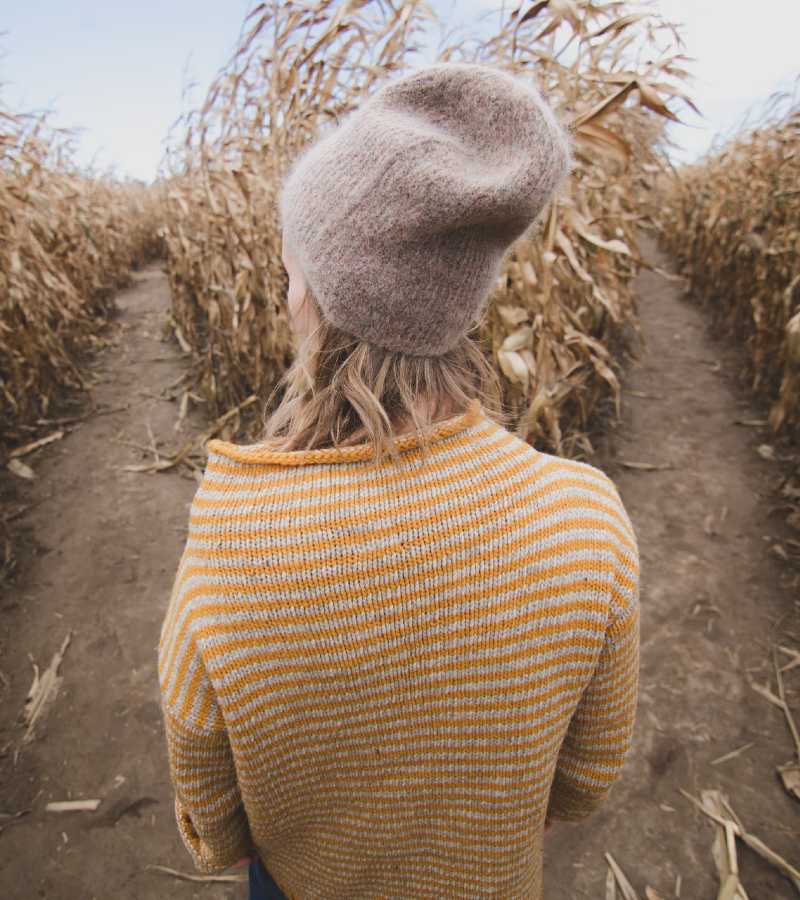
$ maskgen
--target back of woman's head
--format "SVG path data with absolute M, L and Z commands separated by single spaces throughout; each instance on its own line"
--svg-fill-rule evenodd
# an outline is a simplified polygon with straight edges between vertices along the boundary
M 279 385 L 285 387 L 282 400 L 267 422 L 264 438 L 282 449 L 303 449 L 342 444 L 360 433 L 375 446 L 377 459 L 387 450 L 395 456 L 392 436 L 398 424 L 413 423 L 424 443 L 428 424 L 459 413 L 477 396 L 488 415 L 503 424 L 499 376 L 471 335 L 483 317 L 489 296 L 501 273 L 507 251 L 529 229 L 568 174 L 572 163 L 572 140 L 534 84 L 491 65 L 472 63 L 437 63 L 388 82 L 332 130 L 306 148 L 294 162 L 281 190 L 279 203 L 284 237 L 308 286 L 305 298 L 320 321 Z
M 417 356 L 383 348 L 348 333 L 326 319 L 309 288 L 303 301 L 312 304 L 320 323 L 303 341 L 293 361 L 272 394 L 282 398 L 267 420 L 261 437 L 275 450 L 307 450 L 358 442 L 370 442 L 374 445 L 376 462 L 387 454 L 398 457 L 393 438 L 399 424 L 410 422 L 419 433 L 422 447 L 426 448 L 425 434 L 435 421 L 461 413 L 472 399 L 478 398 L 487 414 L 500 424 L 506 424 L 499 376 L 476 340 L 468 334 L 461 337 L 446 353 L 435 356 Z

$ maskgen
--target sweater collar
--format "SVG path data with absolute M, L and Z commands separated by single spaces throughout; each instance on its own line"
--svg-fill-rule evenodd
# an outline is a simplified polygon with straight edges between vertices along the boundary
M 206 445 L 207 450 L 237 461 L 246 463 L 296 466 L 317 463 L 337 463 L 367 460 L 374 457 L 374 445 L 369 442 L 338 448 L 329 447 L 310 450 L 288 451 L 271 450 L 262 444 L 242 445 L 211 438 Z M 472 398 L 464 412 L 435 424 L 429 433 L 429 441 L 431 445 L 446 437 L 459 433 L 481 419 L 484 412 L 479 398 Z M 417 432 L 410 432 L 394 438 L 400 452 L 418 447 L 421 443 Z

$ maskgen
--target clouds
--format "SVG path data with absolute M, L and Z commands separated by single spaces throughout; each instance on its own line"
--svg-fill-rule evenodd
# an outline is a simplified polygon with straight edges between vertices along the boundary
M 181 93 L 186 72 L 198 80 L 202 95 L 219 66 L 224 63 L 238 35 L 249 0 L 221 3 L 210 0 L 140 0 L 135 4 L 110 3 L 99 0 L 73 0 L 68 5 L 54 0 L 5 4 L 0 71 L 3 101 L 20 112 L 52 107 L 54 125 L 81 128 L 78 159 L 81 164 L 97 163 L 101 168 L 114 164 L 117 174 L 152 180 L 163 154 L 163 141 L 172 122 L 181 113 Z
M 800 75 L 800 0 L 759 0 L 758 4 L 737 0 L 648 0 L 642 7 L 661 13 L 667 20 L 684 24 L 681 33 L 686 46 L 684 53 L 696 60 L 686 65 L 696 77 L 684 87 L 704 115 L 700 118 L 684 104 L 673 100 L 670 104 L 684 124 L 669 123 L 667 131 L 669 138 L 682 146 L 672 154 L 675 161 L 692 160 L 707 150 L 715 134 L 735 130 L 750 106 L 762 103 L 776 88 L 789 86 L 792 79 Z M 506 15 L 515 8 L 529 9 L 532 0 L 462 0 L 457 6 L 459 21 L 488 14 L 485 21 L 495 28 L 499 20 L 496 12 L 503 7 Z M 434 4 L 443 16 L 457 17 L 452 0 L 435 0 Z
M 656 6 L 665 17 L 685 25 L 682 31 L 687 55 L 696 58 L 690 67 L 696 78 L 689 85 L 689 92 L 705 118 L 701 119 L 690 111 L 677 113 L 690 127 L 670 124 L 669 137 L 685 146 L 676 158 L 690 160 L 705 152 L 717 132 L 717 140 L 738 128 L 750 106 L 760 106 L 775 89 L 789 86 L 792 79 L 800 74 L 800 50 L 797 45 L 800 32 L 800 3 L 796 0 L 760 0 L 756 5 L 742 0 L 658 0 Z
M 81 0 L 66 4 L 52 0 L 6 4 L 1 43 L 0 80 L 5 101 L 20 110 L 54 106 L 56 124 L 85 128 L 80 144 L 80 160 L 88 163 L 97 152 L 100 164 L 116 164 L 118 172 L 147 180 L 155 176 L 167 130 L 181 111 L 181 94 L 186 66 L 198 84 L 196 99 L 202 97 L 209 82 L 232 50 L 250 0 L 222 3 L 217 0 L 140 0 L 135 5 Z M 668 135 L 683 147 L 673 154 L 676 161 L 693 159 L 706 150 L 714 134 L 737 126 L 750 105 L 764 101 L 771 92 L 800 73 L 800 0 L 655 0 L 655 7 L 672 21 L 682 22 L 687 55 L 697 58 L 690 67 L 697 78 L 686 87 L 706 119 L 698 117 L 682 103 L 670 103 L 686 125 L 669 124 Z M 444 22 L 446 31 L 463 25 L 463 33 L 496 33 L 502 7 L 505 16 L 520 5 L 527 9 L 533 0 L 429 0 Z M 436 44 L 441 34 L 433 29 L 429 46 Z

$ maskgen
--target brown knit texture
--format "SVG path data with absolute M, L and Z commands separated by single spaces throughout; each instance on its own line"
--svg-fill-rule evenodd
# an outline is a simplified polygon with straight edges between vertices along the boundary
M 501 269 L 506 251 L 534 222 L 572 167 L 572 140 L 532 80 L 487 64 L 448 62 L 426 67 L 387 83 L 334 129 L 306 148 L 295 161 L 281 189 L 280 206 L 283 233 L 325 315 L 336 326 L 375 345 L 413 355 L 433 356 L 445 353 L 478 321 Z

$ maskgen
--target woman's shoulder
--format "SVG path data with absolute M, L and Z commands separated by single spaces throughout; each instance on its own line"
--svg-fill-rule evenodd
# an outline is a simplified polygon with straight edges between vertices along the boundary
M 586 462 L 537 451 L 537 461 L 543 484 L 547 483 L 549 491 L 560 492 L 570 497 L 572 503 L 577 502 L 596 512 L 610 516 L 614 520 L 633 538 L 634 534 L 633 527 L 616 482 L 600 467 Z
M 539 467 L 566 479 L 577 485 L 582 484 L 589 490 L 613 491 L 618 494 L 616 484 L 608 474 L 599 467 L 588 462 L 537 450 L 536 456 Z

